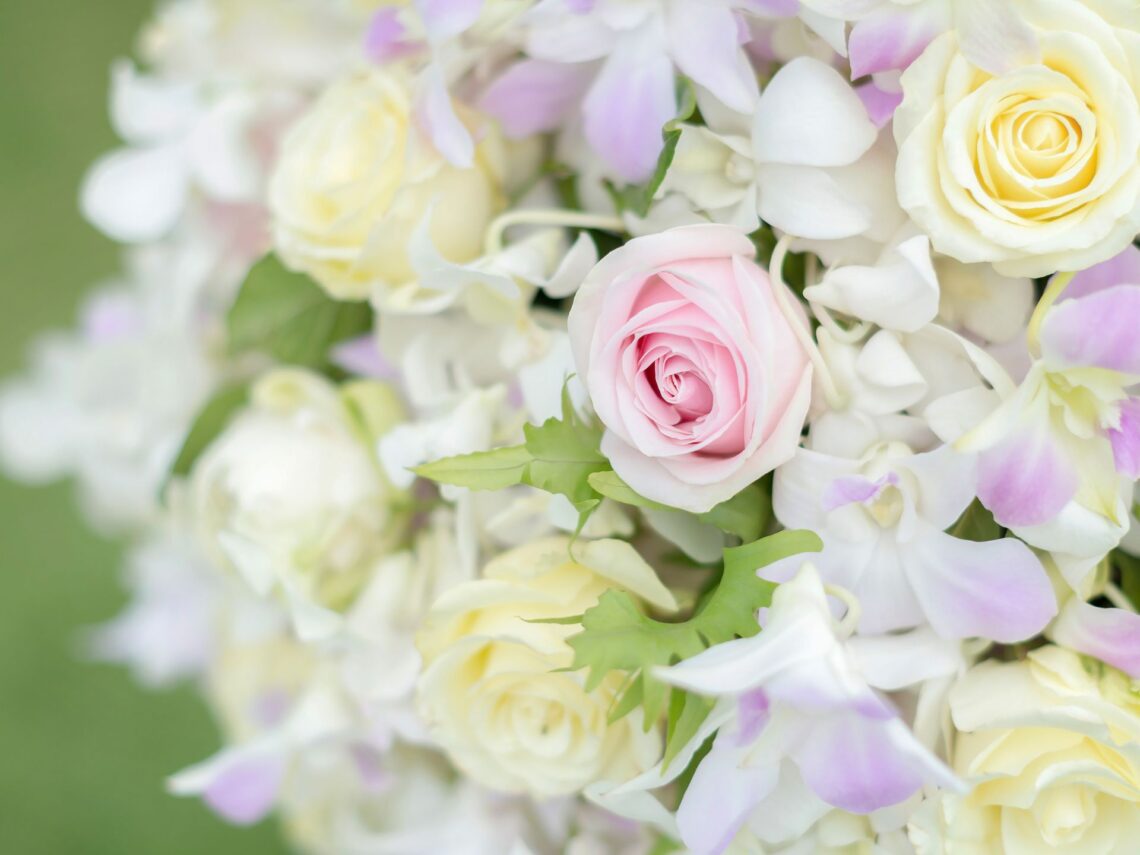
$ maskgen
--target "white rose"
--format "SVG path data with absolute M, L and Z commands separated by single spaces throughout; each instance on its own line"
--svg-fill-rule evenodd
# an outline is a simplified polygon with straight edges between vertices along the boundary
M 323 636 L 339 626 L 339 614 L 352 603 L 378 563 L 402 537 L 406 515 L 401 507 L 407 496 L 388 484 L 371 449 L 376 436 L 400 415 L 400 408 L 389 388 L 366 380 L 337 388 L 316 374 L 290 369 L 271 372 L 254 384 L 250 405 L 222 433 L 195 464 L 190 481 L 190 500 L 198 531 L 217 561 L 238 573 L 259 596 L 280 593 L 287 605 L 302 637 Z
M 503 143 L 490 127 L 485 128 L 471 168 L 451 166 L 418 131 L 413 123 L 411 96 L 406 81 L 392 72 L 369 70 L 350 75 L 331 85 L 302 119 L 285 135 L 280 156 L 270 181 L 269 198 L 276 249 L 287 265 L 309 274 L 333 296 L 346 299 L 365 299 L 375 287 L 404 285 L 414 277 L 407 250 L 414 231 L 430 210 L 430 236 L 438 251 L 451 262 L 467 262 L 480 254 L 487 225 L 502 207 Z
M 951 692 L 950 703 L 957 734 L 953 758 L 955 769 L 975 786 L 967 796 L 942 795 L 927 802 L 911 826 L 911 837 L 920 855 L 967 853 L 974 855 L 1042 855 L 1046 853 L 1122 853 L 1134 851 L 1140 836 L 1140 691 L 1122 672 L 1062 648 L 1050 646 L 1033 651 L 1025 661 L 1002 663 L 990 661 L 973 668 Z
M 1111 25 L 1078 0 L 1011 3 L 1025 24 L 1024 45 L 1007 45 L 1001 60 L 1013 64 L 1001 74 L 985 70 L 970 59 L 992 68 L 998 59 L 978 54 L 976 42 L 951 31 L 935 39 L 902 76 L 903 102 L 895 114 L 894 129 L 899 146 L 897 184 L 900 203 L 931 238 L 934 248 L 963 262 L 992 262 L 1000 273 L 1012 276 L 1042 276 L 1058 270 L 1080 270 L 1116 255 L 1140 230 L 1140 110 L 1134 33 Z
M 417 640 L 426 666 L 418 687 L 417 705 L 433 736 L 465 774 L 494 789 L 543 797 L 574 793 L 599 779 L 624 780 L 650 767 L 659 757 L 662 743 L 656 729 L 645 733 L 636 714 L 608 724 L 608 712 L 625 678 L 615 672 L 593 691 L 584 690 L 584 671 L 563 671 L 574 659 L 566 639 L 580 630 L 579 626 L 531 622 L 583 614 L 608 590 L 621 586 L 660 608 L 676 608 L 672 596 L 627 542 L 612 540 L 576 543 L 572 559 L 569 538 L 549 538 L 506 552 L 489 563 L 482 579 L 452 588 L 437 600 Z

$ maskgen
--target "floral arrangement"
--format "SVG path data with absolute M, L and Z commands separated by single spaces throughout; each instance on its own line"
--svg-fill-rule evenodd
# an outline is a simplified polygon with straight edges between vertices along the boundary
M 124 145 L 93 165 L 80 194 L 83 213 L 124 248 L 124 274 L 94 291 L 75 330 L 46 336 L 0 398 L 0 451 L 7 469 L 31 482 L 72 475 L 93 525 L 129 536 L 127 611 L 90 638 L 95 654 L 128 665 L 147 686 L 194 680 L 225 734 L 218 753 L 170 777 L 169 787 L 241 825 L 275 812 L 296 850 L 314 853 L 1126 853 L 1140 836 L 1140 547 L 1133 498 L 1140 451 L 1140 6 L 1117 0 L 165 0 L 142 34 L 136 59 L 114 65 L 110 112 Z

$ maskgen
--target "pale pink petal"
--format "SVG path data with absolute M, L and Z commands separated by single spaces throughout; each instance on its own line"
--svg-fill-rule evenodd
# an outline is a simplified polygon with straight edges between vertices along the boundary
M 1099 608 L 1075 598 L 1066 604 L 1051 631 L 1052 638 L 1057 644 L 1096 658 L 1125 672 L 1135 679 L 1140 679 L 1140 615 L 1118 608 Z
M 854 23 L 849 37 L 848 46 L 852 79 L 880 72 L 905 69 L 916 59 L 939 32 L 942 23 L 932 16 L 917 14 L 912 8 L 904 11 L 890 11 L 874 14 Z
M 1130 398 L 1120 404 L 1120 427 L 1107 432 L 1112 446 L 1116 470 L 1121 474 L 1133 480 L 1140 479 L 1140 398 Z
M 385 62 L 403 57 L 420 49 L 422 44 L 406 39 L 406 29 L 400 20 L 400 10 L 395 7 L 387 7 L 379 10 L 374 14 L 365 33 L 364 46 L 365 55 L 376 62 Z
M 677 113 L 673 65 L 664 54 L 646 46 L 623 46 L 609 57 L 586 97 L 583 106 L 586 136 L 591 146 L 623 180 L 634 183 L 644 181 L 653 173 L 663 146 L 662 127 Z
M 931 528 L 907 547 L 906 558 L 907 576 L 933 629 L 944 638 L 982 637 L 1005 643 L 1021 641 L 1039 633 L 1057 612 L 1056 600 L 1046 572 L 1038 559 L 1024 543 L 1013 538 L 984 542 L 975 542 L 956 538 Z
M 1118 285 L 1140 285 L 1140 247 L 1129 245 L 1125 250 L 1113 258 L 1075 274 L 1064 291 L 1061 300 L 1082 297 Z
M 1140 284 L 1134 285 L 1117 285 L 1077 299 L 1067 300 L 1053 307 L 1047 315 L 1041 331 L 1041 345 L 1045 360 L 1051 368 L 1064 368 L 1093 366 L 1133 374 L 1140 374 Z
M 1025 425 L 995 447 L 980 453 L 979 464 L 978 497 L 1001 525 L 1008 527 L 1037 525 L 1053 519 L 1077 492 L 1079 478 L 1075 468 L 1046 425 Z
M 203 793 L 203 799 L 214 811 L 229 822 L 240 825 L 252 824 L 264 818 L 273 806 L 284 775 L 284 762 L 278 755 L 247 756 L 236 760 L 220 771 Z
M 737 112 L 746 113 L 753 109 L 758 92 L 755 74 L 740 47 L 738 21 L 730 7 L 694 3 L 690 0 L 673 0 L 668 14 L 669 50 L 678 68 L 699 85 L 707 89 L 726 106 Z
M 843 506 L 854 503 L 864 503 L 875 498 L 887 486 L 893 486 L 899 483 L 898 475 L 892 472 L 874 480 L 861 476 L 851 476 L 836 479 L 827 485 L 822 494 L 821 505 L 825 511 L 831 511 Z
M 524 59 L 510 67 L 491 83 L 480 100 L 479 105 L 482 110 L 498 119 L 507 135 L 514 139 L 548 131 L 559 127 L 581 99 L 590 81 L 593 66 L 578 64 L 569 64 L 530 59 Z
M 855 90 L 863 105 L 870 119 L 877 129 L 885 126 L 892 120 L 894 112 L 902 101 L 902 92 L 891 92 L 878 87 L 872 81 L 858 86 Z

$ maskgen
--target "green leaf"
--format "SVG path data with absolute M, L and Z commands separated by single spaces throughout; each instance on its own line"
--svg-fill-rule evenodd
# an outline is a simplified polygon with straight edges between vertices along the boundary
M 250 270 L 226 319 L 229 351 L 233 354 L 254 350 L 269 354 L 280 363 L 319 369 L 329 367 L 328 355 L 331 348 L 339 342 L 369 332 L 372 324 L 372 312 L 367 303 L 338 301 L 332 298 L 306 275 L 287 270 L 275 256 L 270 254 L 258 261 Z
M 415 467 L 411 470 L 420 476 L 436 482 L 461 486 L 476 490 L 497 490 L 523 483 L 525 471 L 533 459 L 525 446 L 521 445 L 449 457 Z
M 567 640 L 574 651 L 573 669 L 587 668 L 586 691 L 597 688 L 610 672 L 622 671 L 632 676 L 625 692 L 639 692 L 647 729 L 659 720 L 669 702 L 670 688 L 652 675 L 653 667 L 670 665 L 698 654 L 709 647 L 735 638 L 750 637 L 760 631 L 755 612 L 770 603 L 775 584 L 758 578 L 754 571 L 784 557 L 823 548 L 818 536 L 808 531 L 784 531 L 750 544 L 725 551 L 724 571 L 718 583 L 687 621 L 668 623 L 646 616 L 627 592 L 609 590 L 582 617 L 582 631 Z M 668 736 L 666 753 L 671 759 L 684 743 L 674 740 L 691 737 L 712 706 L 698 700 L 677 707 Z M 621 696 L 615 700 L 614 710 L 623 710 L 630 706 Z
M 956 522 L 949 528 L 949 533 L 958 538 L 978 542 L 990 541 L 1000 539 L 1005 536 L 1005 530 L 994 518 L 991 512 L 975 499 Z
M 524 425 L 525 447 L 532 459 L 526 469 L 523 482 L 545 491 L 564 495 L 586 515 L 594 508 L 601 497 L 588 481 L 591 475 L 609 468 L 609 463 L 600 450 L 601 429 L 583 421 L 574 410 L 568 391 L 563 388 L 562 419 L 550 418 L 541 425 Z
M 719 504 L 706 513 L 699 515 L 700 519 L 728 533 L 738 536 L 746 543 L 753 541 L 760 537 L 767 528 L 771 512 L 771 500 L 767 492 L 761 484 L 757 483 L 749 486 L 732 498 Z
M 659 155 L 654 172 L 645 184 L 627 185 L 620 188 L 607 181 L 606 187 L 619 213 L 628 211 L 642 218 L 647 215 L 656 194 L 660 188 L 673 161 L 684 123 L 694 116 L 697 106 L 695 89 L 690 81 L 682 79 L 679 83 L 678 100 L 679 106 L 677 116 L 663 126 L 663 147 Z
M 171 468 L 170 476 L 187 476 L 200 455 L 222 431 L 236 412 L 247 404 L 249 397 L 249 385 L 242 384 L 225 387 L 216 392 L 198 413 L 185 438 L 178 454 Z
M 758 483 L 749 486 L 732 498 L 719 504 L 708 512 L 696 515 L 701 521 L 714 526 L 747 542 L 759 538 L 768 525 L 771 508 L 771 502 L 764 487 Z M 676 508 L 645 498 L 632 489 L 611 469 L 590 474 L 588 484 L 601 495 L 627 505 L 660 510 L 677 511 Z

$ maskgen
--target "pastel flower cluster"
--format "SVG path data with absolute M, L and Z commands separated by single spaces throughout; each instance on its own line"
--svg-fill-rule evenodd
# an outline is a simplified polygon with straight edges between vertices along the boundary
M 0 389 L 0 462 L 28 482 L 73 477 L 92 524 L 127 537 L 128 609 L 89 638 L 95 655 L 125 664 L 150 687 L 193 680 L 220 723 L 225 744 L 168 780 L 171 793 L 200 798 L 225 820 L 246 825 L 274 813 L 297 851 L 341 855 L 437 853 L 1127 853 L 1140 841 L 1140 524 L 1140 7 L 1117 0 L 164 0 L 139 41 L 141 65 L 114 65 L 110 114 L 125 145 L 94 164 L 80 194 L 85 216 L 124 247 L 124 274 L 92 295 L 75 329 L 43 336 L 25 373 Z

